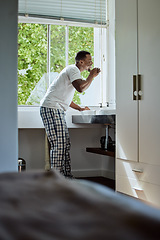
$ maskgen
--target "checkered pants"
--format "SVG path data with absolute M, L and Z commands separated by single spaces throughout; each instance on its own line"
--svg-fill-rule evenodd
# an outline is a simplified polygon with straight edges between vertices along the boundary
M 51 146 L 50 153 L 50 160 L 51 168 L 54 168 L 60 171 L 64 176 L 68 177 L 72 177 L 71 170 L 71 163 L 69 151 L 70 151 L 70 141 L 69 134 L 65 119 L 65 114 L 63 110 L 43 107 L 40 108 L 40 113 L 46 132 L 49 141 Z

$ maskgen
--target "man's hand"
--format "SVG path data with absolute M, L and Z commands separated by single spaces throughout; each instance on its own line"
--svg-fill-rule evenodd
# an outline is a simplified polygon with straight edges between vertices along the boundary
M 90 110 L 90 108 L 86 106 L 84 107 L 80 107 L 82 108 L 78 111 L 80 111 Z
M 90 110 L 87 106 L 83 107 L 80 107 L 80 106 L 76 104 L 72 101 L 70 105 L 70 107 L 74 109 L 79 111 Z
M 97 76 L 100 72 L 101 71 L 100 68 L 92 68 L 94 69 L 90 70 L 90 74 L 93 78 Z

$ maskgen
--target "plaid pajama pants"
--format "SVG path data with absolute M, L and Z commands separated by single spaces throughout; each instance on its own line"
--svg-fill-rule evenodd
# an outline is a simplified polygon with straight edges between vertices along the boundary
M 63 110 L 43 107 L 40 108 L 40 113 L 46 132 L 49 141 L 51 146 L 50 151 L 50 160 L 51 168 L 54 168 L 60 171 L 60 173 L 67 177 L 72 177 L 71 170 L 71 163 L 69 151 L 70 151 L 70 141 L 69 134 L 65 119 L 65 114 Z

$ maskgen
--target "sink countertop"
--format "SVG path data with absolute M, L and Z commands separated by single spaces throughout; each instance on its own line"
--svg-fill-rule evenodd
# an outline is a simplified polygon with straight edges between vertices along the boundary
M 103 115 L 73 115 L 72 118 L 72 123 L 80 123 L 85 124 L 83 123 L 94 124 L 115 124 L 115 113 L 110 112 L 110 113 Z
M 92 128 L 96 127 L 100 128 L 103 127 L 103 124 L 109 124 L 114 123 L 115 119 L 115 110 L 113 109 L 108 109 L 104 108 L 100 109 L 101 108 L 97 108 L 91 110 L 80 112 L 76 110 L 72 110 L 72 109 L 66 112 L 66 120 L 68 128 Z M 30 129 L 34 128 L 35 129 L 40 128 L 44 129 L 44 128 L 39 112 L 39 107 L 19 107 L 18 110 L 18 128 L 21 129 Z M 95 122 L 96 126 L 94 124 Z M 85 124 L 88 123 L 90 124 Z

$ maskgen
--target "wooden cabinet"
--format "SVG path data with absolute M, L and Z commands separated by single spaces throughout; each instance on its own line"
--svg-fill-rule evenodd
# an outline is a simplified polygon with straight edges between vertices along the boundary
M 116 28 L 116 88 L 117 94 L 116 99 L 117 105 L 116 114 L 117 112 L 116 127 L 116 190 L 134 196 L 136 189 L 132 188 L 135 182 L 137 172 L 133 171 L 133 163 L 136 163 L 136 170 L 139 171 L 141 178 L 140 182 L 144 183 L 144 190 L 141 183 L 141 191 L 145 196 L 147 192 L 146 201 L 158 204 L 157 196 L 160 196 L 160 179 L 159 172 L 155 171 L 155 174 L 152 170 L 156 168 L 160 170 L 160 129 L 159 125 L 160 121 L 160 109 L 159 105 L 160 101 L 160 26 L 160 13 L 159 15 L 160 4 L 160 0 L 116 0 L 115 4 Z M 148 171 L 153 175 L 155 179 L 154 183 L 151 182 L 150 177 L 147 181 L 144 177 L 146 173 L 145 166 L 147 165 Z M 159 191 L 151 191 L 149 185 L 145 184 L 149 184 L 153 185 L 159 189 Z M 131 167 L 131 172 L 125 168 L 125 162 Z M 122 176 L 122 171 L 126 171 L 126 177 Z M 119 162 L 123 162 L 121 169 Z M 141 101 L 137 99 L 141 97 Z

